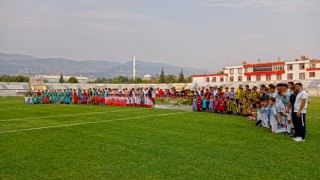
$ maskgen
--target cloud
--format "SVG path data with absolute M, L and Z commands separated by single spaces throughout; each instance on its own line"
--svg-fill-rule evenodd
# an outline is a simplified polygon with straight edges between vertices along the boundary
M 319 13 L 320 11 L 320 1 L 318 0 L 204 0 L 202 3 L 205 5 L 213 7 L 225 7 L 229 8 L 246 9 L 246 8 L 253 9 L 258 9 L 266 11 L 285 12 L 285 13 L 302 12 L 308 12 Z

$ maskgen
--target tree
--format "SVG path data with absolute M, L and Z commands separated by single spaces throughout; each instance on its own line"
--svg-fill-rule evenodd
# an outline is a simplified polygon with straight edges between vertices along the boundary
M 77 79 L 77 78 L 72 76 L 72 77 L 69 78 L 68 83 L 79 83 Z
M 59 79 L 59 83 L 64 83 L 64 81 L 62 73 L 61 74 Z
M 168 83 L 176 83 L 176 77 L 174 75 L 168 74 L 170 75 L 166 75 L 165 78 L 165 82 Z
M 135 77 L 135 80 L 134 78 L 133 83 L 138 84 L 142 83 L 143 82 L 141 78 L 139 77 Z
M 25 77 L 21 75 L 16 76 L 14 78 L 14 82 L 25 82 Z
M 0 75 L 0 82 L 29 82 L 29 77 L 27 76 L 17 75 L 19 76 L 2 75 L 1 77 Z
M 178 77 L 178 82 L 180 83 L 184 83 L 185 82 L 184 77 L 183 71 L 181 68 L 181 71 Z
M 192 76 L 190 76 L 186 78 L 185 82 L 188 83 L 192 83 Z
M 160 81 L 158 82 L 162 83 L 165 83 L 165 77 L 163 68 L 162 68 L 160 76 Z

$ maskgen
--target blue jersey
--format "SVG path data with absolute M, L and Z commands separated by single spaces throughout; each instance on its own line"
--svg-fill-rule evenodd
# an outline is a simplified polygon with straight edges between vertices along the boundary
M 202 108 L 207 108 L 207 100 L 205 99 L 203 100 L 202 101 Z

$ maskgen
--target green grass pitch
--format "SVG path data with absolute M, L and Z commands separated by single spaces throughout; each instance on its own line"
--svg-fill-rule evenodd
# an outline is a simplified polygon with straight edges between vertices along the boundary
M 266 129 L 256 127 L 253 122 L 241 117 L 236 116 L 168 110 L 122 107 L 71 105 L 23 105 L 23 98 L 13 97 L 1 97 L 0 105 L 0 179 L 320 179 L 320 98 L 312 97 L 309 105 L 307 117 L 307 131 L 306 142 L 293 142 L 288 135 L 280 134 L 272 134 Z

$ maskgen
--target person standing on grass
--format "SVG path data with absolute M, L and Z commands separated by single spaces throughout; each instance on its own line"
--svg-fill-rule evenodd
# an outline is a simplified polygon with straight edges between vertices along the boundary
M 297 92 L 296 100 L 294 104 L 294 112 L 292 113 L 296 114 L 293 116 L 295 120 L 293 120 L 297 123 L 295 125 L 296 137 L 292 140 L 299 142 L 305 141 L 306 129 L 306 112 L 308 104 L 308 96 L 307 92 L 303 90 L 303 85 L 300 83 L 296 83 L 295 85 L 295 89 Z
M 288 121 L 292 121 L 293 128 L 294 127 L 296 127 L 296 120 L 294 110 L 294 106 L 296 99 L 297 91 L 296 91 L 294 86 L 295 85 L 291 86 L 291 93 L 289 102 L 287 108 L 286 112 L 288 113 Z M 295 132 L 294 130 L 293 138 L 297 137 Z M 291 129 L 290 130 L 291 132 Z
M 29 98 L 28 94 L 25 94 L 24 100 L 25 102 L 25 104 L 29 104 Z
M 269 124 L 271 125 L 271 129 L 272 133 L 276 133 L 277 129 L 278 131 L 278 126 L 280 122 L 277 115 L 278 114 L 276 110 L 275 103 L 276 103 L 276 99 L 274 98 L 270 98 L 269 101 L 268 116 Z

